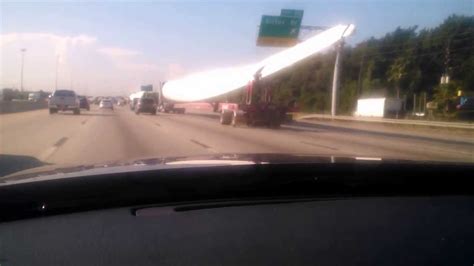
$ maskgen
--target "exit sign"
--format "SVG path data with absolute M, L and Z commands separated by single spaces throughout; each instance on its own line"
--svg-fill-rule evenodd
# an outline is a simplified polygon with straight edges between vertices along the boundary
M 296 44 L 301 24 L 301 18 L 284 16 L 272 16 L 264 15 L 261 20 L 258 39 L 257 40 L 257 45 L 262 46 L 291 46 Z
M 284 9 L 282 9 L 281 12 L 280 16 L 293 17 L 295 17 L 301 19 L 303 18 L 304 11 L 302 10 Z
M 298 38 L 300 30 L 303 14 L 303 10 L 282 9 L 280 15 L 281 16 L 264 15 L 262 16 L 259 31 L 257 42 L 257 46 L 270 46 L 287 47 L 292 46 L 298 43 Z

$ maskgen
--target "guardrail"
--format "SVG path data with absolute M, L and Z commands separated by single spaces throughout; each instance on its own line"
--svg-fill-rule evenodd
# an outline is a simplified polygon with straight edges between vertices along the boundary
M 35 102 L 31 101 L 0 101 L 0 114 L 22 112 L 35 110 L 42 109 L 46 109 L 47 107 L 47 102 L 43 101 L 39 101 Z

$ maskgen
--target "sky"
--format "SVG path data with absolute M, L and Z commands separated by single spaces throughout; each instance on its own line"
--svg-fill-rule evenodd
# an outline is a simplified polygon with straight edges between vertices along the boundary
M 21 49 L 25 48 L 24 57 L 23 82 L 25 90 L 39 90 L 52 91 L 55 86 L 57 69 L 58 88 L 71 88 L 82 94 L 91 95 L 125 95 L 138 90 L 140 85 L 149 84 L 158 85 L 160 81 L 177 79 L 193 72 L 256 62 L 279 50 L 274 48 L 256 46 L 258 26 L 262 15 L 279 15 L 281 8 L 304 9 L 303 25 L 320 26 L 331 26 L 351 23 L 356 25 L 356 33 L 348 39 L 349 44 L 355 44 L 373 36 L 380 37 L 400 26 L 407 27 L 416 25 L 420 28 L 435 27 L 451 14 L 473 15 L 474 0 L 374 0 L 252 1 L 75 1 L 60 1 L 9 2 L 0 0 L 1 32 L 0 46 L 1 52 L 0 87 L 19 88 L 22 57 Z

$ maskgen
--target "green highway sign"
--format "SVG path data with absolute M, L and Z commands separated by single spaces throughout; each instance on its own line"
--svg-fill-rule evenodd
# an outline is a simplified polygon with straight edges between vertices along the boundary
M 275 16 L 263 15 L 261 20 L 258 38 L 257 41 L 257 45 L 262 46 L 291 46 L 296 44 L 299 33 L 302 17 L 280 16 Z
M 141 91 L 149 91 L 149 92 L 153 91 L 153 85 L 149 84 L 151 85 L 142 85 L 141 87 Z
M 303 18 L 304 11 L 302 10 L 284 9 L 282 9 L 281 12 L 280 16 L 291 17 L 295 17 L 301 19 Z

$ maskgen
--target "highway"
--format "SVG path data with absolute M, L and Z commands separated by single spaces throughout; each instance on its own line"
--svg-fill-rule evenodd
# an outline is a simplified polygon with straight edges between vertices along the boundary
M 183 156 L 223 153 L 278 153 L 311 154 L 342 156 L 375 157 L 402 159 L 474 162 L 474 139 L 471 132 L 455 132 L 432 129 L 397 128 L 354 123 L 334 122 L 291 122 L 276 130 L 264 128 L 234 127 L 220 125 L 216 117 L 207 113 L 167 114 L 160 113 L 156 116 L 145 114 L 136 115 L 127 107 L 116 107 L 114 111 L 98 109 L 94 104 L 91 111 L 82 111 L 81 115 L 74 115 L 70 112 L 50 115 L 47 110 L 42 110 L 0 115 L 0 153 L 4 155 L 24 155 L 31 156 L 45 163 L 73 165 L 156 157 Z

